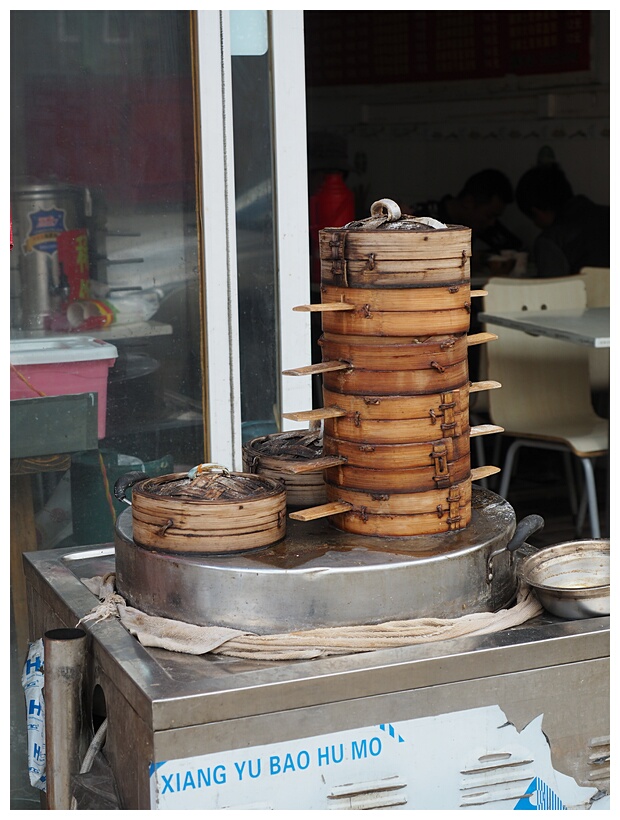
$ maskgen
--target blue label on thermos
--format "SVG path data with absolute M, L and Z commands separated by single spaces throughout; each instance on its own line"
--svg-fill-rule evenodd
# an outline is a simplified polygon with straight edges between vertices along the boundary
M 29 214 L 31 226 L 26 236 L 22 246 L 25 255 L 36 251 L 52 255 L 57 251 L 57 236 L 66 230 L 65 225 L 65 211 L 57 208 L 43 209 Z

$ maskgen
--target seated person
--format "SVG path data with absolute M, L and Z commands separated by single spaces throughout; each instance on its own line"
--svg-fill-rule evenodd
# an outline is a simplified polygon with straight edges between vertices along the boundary
M 504 226 L 500 223 L 499 219 L 508 204 L 512 203 L 514 198 L 512 186 L 507 176 L 495 169 L 485 169 L 468 178 L 458 196 L 445 195 L 440 201 L 431 201 L 417 204 L 412 211 L 415 216 L 431 216 L 446 224 L 466 226 L 472 228 L 472 270 L 481 269 L 484 254 L 495 254 L 505 249 L 519 250 L 522 246 L 521 241 Z
M 574 195 L 572 188 L 561 168 L 555 163 L 546 163 L 533 167 L 521 177 L 516 189 L 516 201 L 520 210 L 540 228 L 541 232 L 534 242 L 533 257 L 539 277 L 556 277 L 576 274 L 585 266 L 610 267 L 610 206 L 597 205 L 584 195 Z

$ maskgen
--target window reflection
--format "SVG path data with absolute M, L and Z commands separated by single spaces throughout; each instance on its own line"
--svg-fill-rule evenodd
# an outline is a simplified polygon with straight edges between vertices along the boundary
M 36 480 L 39 524 L 51 501 L 66 512 L 80 510 L 88 521 L 53 532 L 39 528 L 42 547 L 111 541 L 114 513 L 108 491 L 117 476 L 142 463 L 152 475 L 186 469 L 204 459 L 200 309 L 201 291 L 198 266 L 190 12 L 154 11 L 11 11 L 11 201 L 14 247 L 11 253 L 11 357 L 25 340 L 39 339 L 44 362 L 49 340 L 64 336 L 102 339 L 115 347 L 118 355 L 108 377 L 105 437 L 99 439 L 99 451 L 72 455 L 71 478 L 55 473 Z M 32 396 L 43 394 L 34 383 Z
M 240 370 L 243 440 L 276 432 L 279 419 L 278 375 L 279 371 L 276 299 L 277 287 L 275 260 L 273 213 L 271 108 L 268 53 L 232 56 L 232 73 L 236 204 L 237 220 L 237 253 L 239 309 Z

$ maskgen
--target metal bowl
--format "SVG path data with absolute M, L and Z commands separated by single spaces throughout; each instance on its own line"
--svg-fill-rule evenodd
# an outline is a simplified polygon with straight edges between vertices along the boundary
M 519 576 L 533 588 L 542 606 L 550 613 L 566 619 L 579 619 L 610 615 L 610 543 L 608 539 L 592 539 L 566 542 L 542 549 L 522 562 L 518 570 Z

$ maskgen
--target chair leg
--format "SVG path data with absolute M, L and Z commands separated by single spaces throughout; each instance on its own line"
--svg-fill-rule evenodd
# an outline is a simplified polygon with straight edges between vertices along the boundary
M 586 514 L 588 510 L 588 496 L 585 490 L 582 493 L 579 508 L 576 525 L 576 530 L 577 536 L 581 537 Z
M 515 440 L 510 445 L 507 451 L 501 473 L 502 477 L 499 492 L 500 496 L 505 499 L 507 498 L 508 491 L 515 458 L 516 454 L 522 443 L 521 441 Z
M 567 480 L 571 510 L 574 517 L 578 517 L 578 502 L 572 460 L 572 454 L 570 451 L 566 451 L 563 455 Z
M 593 466 L 590 458 L 581 458 L 584 471 L 588 501 L 589 512 L 591 533 L 592 538 L 597 539 L 601 537 L 598 510 L 598 506 L 596 489 Z

